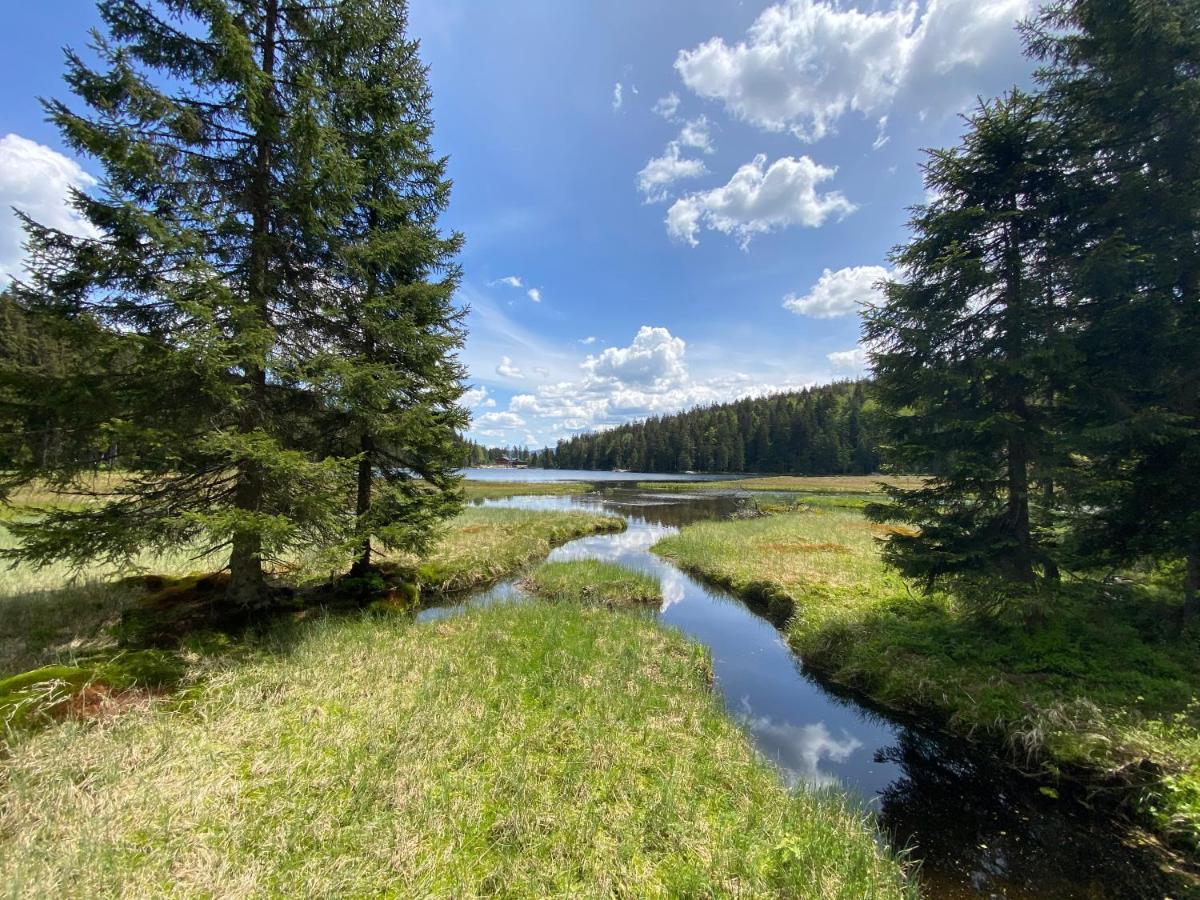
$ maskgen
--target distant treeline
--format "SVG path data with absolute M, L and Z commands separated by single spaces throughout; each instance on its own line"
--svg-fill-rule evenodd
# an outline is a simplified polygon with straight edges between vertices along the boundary
M 473 463 L 506 456 L 537 465 L 567 469 L 621 469 L 650 472 L 781 472 L 812 475 L 872 473 L 878 469 L 880 461 L 874 419 L 874 404 L 869 398 L 866 381 L 853 381 L 699 408 L 560 441 L 554 450 L 487 449 L 474 444 L 469 447 Z
M 558 442 L 552 461 L 557 468 L 610 469 L 655 472 L 781 472 L 812 475 L 872 473 L 880 462 L 865 381 L 854 381 L 699 408 Z

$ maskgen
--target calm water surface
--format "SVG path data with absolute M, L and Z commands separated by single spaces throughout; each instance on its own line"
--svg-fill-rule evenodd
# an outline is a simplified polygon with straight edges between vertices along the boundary
M 821 686 L 789 648 L 776 626 L 724 591 L 699 582 L 648 551 L 655 542 L 690 522 L 728 516 L 738 501 L 732 496 L 639 493 L 631 484 L 610 483 L 587 495 L 518 497 L 482 504 L 548 510 L 588 509 L 622 515 L 629 526 L 624 533 L 584 537 L 553 550 L 551 560 L 606 559 L 650 574 L 661 581 L 664 599 L 658 618 L 711 648 L 717 689 L 729 712 L 740 721 L 761 753 L 776 764 L 788 784 L 841 788 L 874 813 L 885 836 L 920 860 L 925 892 L 932 897 L 1085 898 L 1163 896 L 1153 864 L 1127 848 L 1101 824 L 1078 814 L 1066 803 L 1053 801 L 960 741 L 874 711 L 845 695 Z M 522 599 L 521 590 L 513 579 L 449 605 L 423 610 L 421 618 L 440 618 L 468 605 Z M 508 481 L 544 470 L 472 470 L 504 473 Z M 622 474 L 624 478 L 647 480 L 656 476 Z M 575 473 L 577 480 L 594 479 L 595 473 Z

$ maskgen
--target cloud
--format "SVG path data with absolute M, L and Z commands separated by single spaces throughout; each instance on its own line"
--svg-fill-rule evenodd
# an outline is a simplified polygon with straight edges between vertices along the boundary
M 480 416 L 477 421 L 479 425 L 494 426 L 505 428 L 524 428 L 526 424 L 525 420 L 515 413 L 509 412 L 492 412 Z
M 832 786 L 840 783 L 836 772 L 824 770 L 823 761 L 835 764 L 843 763 L 864 746 L 862 742 L 844 730 L 840 739 L 834 737 L 823 722 L 803 725 L 752 715 L 748 699 L 742 698 L 743 713 L 741 717 L 746 728 L 754 734 L 757 744 L 764 749 L 764 754 L 782 768 L 790 786 L 794 787 L 802 782 L 811 786 Z
M 697 149 L 709 154 L 714 152 L 711 139 L 711 126 L 706 116 L 702 115 L 697 118 L 686 122 L 681 131 L 678 140 L 682 146 Z
M 519 288 L 523 286 L 523 281 L 519 276 L 513 275 L 509 275 L 486 283 L 490 286 L 495 286 L 501 284 L 514 288 Z
M 469 408 L 494 408 L 497 402 L 489 396 L 489 392 L 487 388 L 482 386 L 477 386 L 464 392 L 460 400 L 461 404 Z
M 620 82 L 616 82 L 614 86 L 612 98 L 612 108 L 614 112 L 620 110 L 623 104 L 622 84 Z
M 817 194 L 816 186 L 833 177 L 837 169 L 819 165 L 807 156 L 780 158 L 766 167 L 766 156 L 760 153 L 753 161 L 740 167 L 725 186 L 690 194 L 676 201 L 668 211 L 666 221 L 668 233 L 672 239 L 697 246 L 699 228 L 704 227 L 733 236 L 745 250 L 754 235 L 796 225 L 818 227 L 830 216 L 841 218 L 857 208 L 838 191 Z
M 1013 65 L 1023 65 L 1015 24 L 1031 9 L 1031 0 L 929 0 L 919 14 L 917 3 L 901 2 L 867 12 L 820 0 L 786 0 L 766 8 L 748 30 L 745 39 L 731 45 L 718 36 L 678 54 L 674 65 L 686 86 L 700 97 L 721 101 L 731 114 L 768 131 L 790 131 L 804 141 L 821 139 L 849 109 L 867 116 L 887 111 L 900 96 L 919 105 L 921 109 L 942 113 L 959 108 L 992 85 L 996 90 L 1013 81 Z
M 670 141 L 661 157 L 652 158 L 638 174 L 638 187 L 647 203 L 662 202 L 670 197 L 669 186 L 678 180 L 697 177 L 706 174 L 707 170 L 703 162 L 697 159 L 685 159 L 680 156 L 680 144 L 676 141 Z
M 872 144 L 872 150 L 879 150 L 889 142 L 890 138 L 886 133 L 888 120 L 888 116 L 884 115 L 878 120 L 876 137 Z
M 520 368 L 514 365 L 510 357 L 506 356 L 502 356 L 501 361 L 495 368 L 496 373 L 502 377 L 518 379 L 524 377 Z
M 867 367 L 868 357 L 866 348 L 861 346 L 848 350 L 832 352 L 827 354 L 827 358 L 834 368 L 845 371 L 862 371 Z
M 889 277 L 888 269 L 878 266 L 846 267 L 835 271 L 826 268 L 808 293 L 801 298 L 791 293 L 784 298 L 783 306 L 796 314 L 819 318 L 833 318 L 854 313 L 862 306 L 879 298 L 879 292 L 876 285 Z
M 677 111 L 680 104 L 680 98 L 675 92 L 671 92 L 665 96 L 658 99 L 651 110 L 668 121 L 673 122 L 677 120 Z
M 622 348 L 608 347 L 598 356 L 589 356 L 583 364 L 584 371 L 593 379 L 617 382 L 627 386 L 663 390 L 680 383 L 686 378 L 687 372 L 683 359 L 686 345 L 682 339 L 673 336 L 666 328 L 642 326 L 629 347 Z
M 12 211 L 13 206 L 28 215 L 39 224 L 81 237 L 101 237 L 100 232 L 69 205 L 70 189 L 88 190 L 98 182 L 74 161 L 50 148 L 10 132 L 0 139 L 0 285 L 22 274 L 25 258 L 24 248 L 25 234 L 19 221 Z
M 597 339 L 595 336 L 588 336 L 584 338 L 579 340 L 579 343 L 586 345 L 590 345 L 595 343 Z
M 542 298 L 540 288 L 531 288 L 526 292 L 529 299 L 536 303 L 540 303 Z
M 573 376 L 544 383 L 512 397 L 506 410 L 527 422 L 529 429 L 551 441 L 587 430 L 603 430 L 627 422 L 693 407 L 810 386 L 814 381 L 772 383 L 741 373 L 701 379 L 694 377 L 687 366 L 687 343 L 664 327 L 642 325 L 627 346 L 605 348 L 602 352 L 586 355 Z M 486 435 L 512 442 L 521 435 L 515 430 L 508 433 Z M 499 419 L 489 419 L 485 424 L 498 431 Z

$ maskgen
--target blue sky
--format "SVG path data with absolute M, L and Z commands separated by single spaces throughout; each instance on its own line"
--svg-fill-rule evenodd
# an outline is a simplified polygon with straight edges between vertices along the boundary
M 703 403 L 861 374 L 857 304 L 869 299 L 890 247 L 903 238 L 906 207 L 924 198 L 919 169 L 922 148 L 952 144 L 962 128 L 956 113 L 1029 77 L 1013 26 L 1029 9 L 1028 0 L 935 0 L 927 3 L 725 2 L 413 0 L 410 21 L 431 71 L 439 151 L 448 154 L 455 188 L 446 224 L 466 233 L 461 301 L 472 308 L 464 360 L 471 373 L 472 436 L 488 443 L 543 445 L 568 434 Z M 0 279 L 20 268 L 20 241 L 7 210 L 14 204 L 59 227 L 85 229 L 60 202 L 69 184 L 89 185 L 95 166 L 66 152 L 35 98 L 64 95 L 61 48 L 82 47 L 99 16 L 87 0 L 51 0 L 4 10 L 0 46 Z

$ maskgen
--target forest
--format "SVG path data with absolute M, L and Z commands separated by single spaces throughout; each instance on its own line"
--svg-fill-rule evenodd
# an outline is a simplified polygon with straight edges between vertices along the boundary
M 586 434 L 559 442 L 548 458 L 554 467 L 566 469 L 623 469 L 636 472 L 709 472 L 788 473 L 804 475 L 868 474 L 879 470 L 878 430 L 873 419 L 874 404 L 869 400 L 869 381 L 855 381 L 692 409 L 683 413 L 656 417 L 593 434 Z
M 559 442 L 556 447 L 533 450 L 521 447 L 491 448 L 469 441 L 466 448 L 467 465 L 488 465 L 504 458 L 543 468 L 587 470 L 622 470 L 636 472 L 787 473 L 805 475 L 869 474 L 879 469 L 880 459 L 873 405 L 868 398 L 869 381 L 859 380 L 696 408 L 679 413 L 653 417 L 600 432 L 586 433 Z

